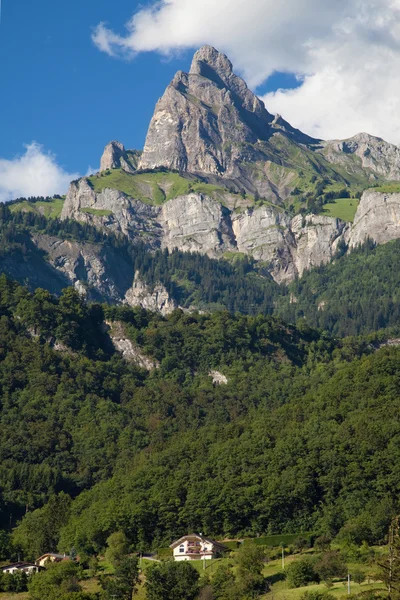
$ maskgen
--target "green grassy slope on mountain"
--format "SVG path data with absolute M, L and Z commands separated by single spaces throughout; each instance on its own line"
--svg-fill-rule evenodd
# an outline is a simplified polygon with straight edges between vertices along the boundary
M 355 155 L 346 155 L 346 169 L 343 164 L 329 162 L 320 151 L 300 145 L 284 135 L 273 135 L 263 149 L 272 163 L 280 166 L 293 174 L 290 184 L 292 188 L 292 192 L 285 201 L 286 205 L 296 212 L 303 207 L 307 207 L 309 200 L 324 202 L 327 194 L 336 194 L 345 189 L 349 196 L 358 196 L 371 185 L 371 171 L 362 167 L 361 159 Z
M 203 182 L 193 177 L 184 177 L 175 172 L 159 171 L 131 174 L 119 169 L 113 169 L 100 174 L 92 176 L 88 179 L 96 193 L 106 188 L 116 189 L 123 192 L 129 196 L 143 202 L 152 204 L 159 205 L 178 196 L 194 192 L 204 193 L 222 200 L 224 195 L 227 191 L 224 187 Z
M 338 218 L 346 222 L 353 222 L 358 207 L 359 201 L 355 198 L 339 198 L 330 203 L 324 204 L 323 207 L 323 213 L 329 216 L 333 217 Z
M 382 193 L 400 193 L 400 183 L 398 182 L 388 182 L 378 186 L 374 186 L 373 190 Z
M 64 198 L 52 198 L 54 199 L 31 201 L 33 200 L 23 200 L 19 202 L 12 203 L 9 205 L 11 212 L 16 212 L 20 211 L 25 212 L 31 212 L 42 215 L 48 218 L 59 218 L 63 207 Z

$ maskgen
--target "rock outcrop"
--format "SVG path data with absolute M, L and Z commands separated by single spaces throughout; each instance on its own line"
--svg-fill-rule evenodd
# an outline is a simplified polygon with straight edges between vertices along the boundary
M 105 171 L 111 169 L 121 169 L 132 174 L 136 171 L 138 162 L 141 154 L 139 151 L 126 151 L 124 145 L 117 141 L 111 141 L 105 148 L 101 158 L 100 171 Z
M 322 152 L 327 159 L 331 162 L 345 165 L 350 154 L 358 157 L 363 168 L 371 171 L 376 174 L 381 175 L 387 179 L 394 180 L 400 179 L 400 148 L 381 139 L 365 133 L 361 133 L 353 137 L 345 140 L 334 140 L 323 143 L 324 148 Z
M 112 249 L 104 248 L 97 244 L 90 244 L 62 239 L 52 236 L 41 234 L 35 234 L 32 239 L 38 249 L 45 253 L 51 266 L 65 277 L 64 287 L 71 284 L 81 293 L 93 300 L 106 301 L 110 303 L 123 303 L 127 290 L 132 286 L 134 275 L 131 265 Z
M 139 306 L 147 310 L 154 312 L 159 312 L 164 315 L 167 315 L 174 311 L 178 306 L 174 300 L 169 295 L 165 287 L 160 283 L 155 285 L 153 289 L 140 279 L 140 275 L 136 272 L 133 286 L 126 292 L 124 301 L 132 307 Z
M 160 367 L 158 361 L 152 359 L 145 355 L 139 346 L 130 340 L 126 334 L 123 323 L 118 321 L 110 322 L 105 322 L 105 328 L 116 351 L 120 353 L 124 359 L 135 364 L 141 368 L 150 371 Z
M 214 385 L 227 385 L 228 383 L 228 378 L 220 372 L 216 370 L 213 370 L 208 373 L 209 377 L 211 377 Z
M 98 227 L 104 227 L 116 233 L 121 233 L 132 239 L 146 239 L 150 247 L 155 248 L 160 245 L 159 240 L 162 232 L 156 218 L 159 212 L 158 208 L 130 198 L 125 194 L 114 189 L 105 189 L 96 194 L 86 178 L 71 183 L 61 214 L 61 219 L 72 219 L 91 224 Z
M 215 257 L 226 251 L 237 249 L 230 220 L 230 211 L 207 195 L 192 193 L 169 201 L 162 206 L 159 217 L 159 221 L 163 231 L 163 238 L 162 245 L 170 250 L 177 248 L 186 252 L 197 252 Z
M 369 238 L 378 244 L 382 244 L 394 239 L 400 238 L 400 193 L 381 193 L 372 189 L 364 192 L 358 207 L 352 227 L 348 228 L 345 235 L 346 241 L 351 248 L 363 243 Z

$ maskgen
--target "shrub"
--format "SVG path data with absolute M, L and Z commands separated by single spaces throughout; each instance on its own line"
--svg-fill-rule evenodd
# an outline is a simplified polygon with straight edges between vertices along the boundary
M 340 553 L 336 551 L 330 551 L 322 554 L 318 561 L 314 567 L 316 573 L 317 573 L 321 580 L 325 581 L 334 578 L 342 578 L 346 577 L 347 573 L 347 567 Z
M 289 588 L 296 588 L 304 586 L 312 582 L 319 582 L 321 577 L 315 572 L 313 563 L 309 558 L 305 558 L 292 563 L 291 563 L 286 570 L 286 577 L 288 584 Z

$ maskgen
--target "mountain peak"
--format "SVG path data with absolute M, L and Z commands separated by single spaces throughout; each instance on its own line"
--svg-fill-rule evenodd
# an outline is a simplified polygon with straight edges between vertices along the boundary
M 268 113 L 263 103 L 247 86 L 244 80 L 233 72 L 232 64 L 226 56 L 211 46 L 204 46 L 195 53 L 189 73 L 178 72 L 157 104 L 149 129 L 140 165 L 142 169 L 162 167 L 195 173 L 203 173 L 215 176 L 236 177 L 240 175 L 240 164 L 245 157 L 247 162 L 259 159 L 260 152 L 255 146 L 260 140 L 267 141 L 272 134 L 271 127 L 273 116 Z
M 232 64 L 228 57 L 213 47 L 208 45 L 205 45 L 198 50 L 194 55 L 189 73 L 190 74 L 194 74 L 203 75 L 204 71 L 206 71 L 205 75 L 207 78 L 207 67 L 211 68 L 220 75 L 224 75 L 226 76 L 231 74 L 233 70 Z

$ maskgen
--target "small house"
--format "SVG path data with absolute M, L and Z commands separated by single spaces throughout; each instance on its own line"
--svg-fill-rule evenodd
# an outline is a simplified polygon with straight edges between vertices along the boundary
M 209 538 L 204 537 L 200 534 L 189 534 L 173 542 L 170 547 L 173 551 L 173 556 L 175 561 L 205 560 L 209 560 L 217 557 L 227 550 L 227 548 L 221 544 Z
M 46 553 L 40 557 L 36 560 L 36 565 L 39 565 L 40 567 L 44 567 L 47 563 L 52 562 L 59 562 L 71 559 L 65 554 L 50 553 Z
M 28 576 L 38 572 L 42 569 L 39 565 L 31 563 L 25 562 L 19 562 L 7 565 L 1 567 L 1 572 L 6 573 L 13 575 L 18 572 L 25 572 Z

